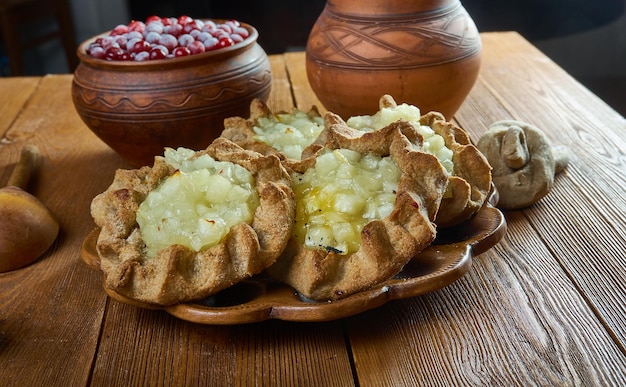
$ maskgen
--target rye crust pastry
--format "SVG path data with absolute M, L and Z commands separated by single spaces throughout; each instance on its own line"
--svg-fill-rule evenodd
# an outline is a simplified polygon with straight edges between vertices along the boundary
M 407 262 L 425 248 L 434 240 L 436 233 L 434 219 L 448 182 L 447 174 L 435 157 L 421 151 L 421 136 L 412 124 L 405 122 L 398 122 L 378 131 L 366 133 L 348 127 L 344 124 L 335 124 L 325 130 L 325 143 L 323 148 L 317 143 L 308 150 L 314 153 L 299 163 L 292 165 L 295 173 L 304 173 L 315 165 L 319 155 L 326 150 L 347 149 L 364 154 L 374 154 L 381 157 L 390 156 L 400 170 L 395 202 L 389 215 L 381 219 L 373 220 L 366 224 L 360 233 L 360 244 L 357 251 L 345 255 L 328 245 L 317 248 L 306 247 L 301 236 L 293 235 L 285 251 L 275 263 L 267 269 L 268 273 L 278 280 L 290 285 L 302 295 L 313 300 L 337 300 L 368 288 L 397 274 Z M 297 206 L 306 205 L 296 196 Z
M 421 117 L 420 124 L 429 126 L 445 139 L 446 146 L 453 151 L 454 173 L 448 177 L 448 192 L 444 197 L 435 221 L 439 227 L 449 227 L 457 225 L 471 218 L 485 203 L 490 193 L 492 180 L 491 167 L 484 155 L 478 150 L 464 130 L 445 120 L 444 116 L 436 112 L 429 112 Z
M 259 203 L 249 224 L 244 222 L 232 227 L 225 237 L 216 245 L 197 251 L 181 245 L 175 245 L 159 250 L 155 257 L 147 257 L 146 248 L 136 217 L 139 206 L 151 192 L 176 171 L 163 157 L 156 157 L 154 165 L 136 170 L 118 170 L 110 187 L 92 201 L 91 212 L 95 222 L 101 229 L 97 246 L 107 287 L 127 297 L 144 302 L 165 305 L 200 299 L 231 286 L 245 278 L 260 272 L 273 263 L 283 251 L 290 237 L 294 220 L 295 202 L 289 175 L 276 156 L 263 156 L 255 152 L 248 151 L 225 139 L 217 139 L 204 151 L 196 152 L 196 156 L 207 154 L 216 160 L 228 162 L 242 166 L 253 175 Z
M 259 118 L 272 116 L 273 114 L 267 105 L 262 100 L 254 98 L 250 105 L 250 116 L 248 119 L 241 117 L 229 117 L 224 120 L 224 129 L 220 136 L 229 140 L 241 146 L 242 148 L 255 151 L 264 155 L 275 154 L 282 159 L 286 157 L 276 149 L 268 144 L 256 139 L 256 135 L 253 129 Z
M 489 195 L 492 181 L 491 166 L 486 158 L 471 141 L 469 135 L 462 129 L 446 120 L 442 114 L 437 112 L 429 112 L 419 117 L 419 125 L 430 127 L 437 135 L 443 137 L 446 147 L 452 151 L 453 170 L 449 174 L 448 190 L 443 199 L 435 221 L 439 227 L 449 227 L 457 225 L 469 219 L 483 206 Z M 383 95 L 379 102 L 379 114 L 385 109 L 394 109 L 398 107 L 396 102 L 390 95 Z M 331 119 L 336 122 L 344 122 L 339 116 L 335 116 Z
M 290 112 L 272 112 L 266 104 L 260 99 L 254 99 L 250 105 L 250 118 L 236 117 L 229 117 L 224 120 L 224 129 L 221 136 L 241 146 L 242 148 L 255 151 L 264 155 L 277 155 L 286 166 L 299 163 L 302 157 L 302 151 L 308 146 L 315 141 L 324 126 L 324 118 L 320 114 L 316 106 L 312 106 L 309 111 L 305 112 L 295 108 Z M 282 145 L 262 140 L 260 133 L 268 126 L 277 126 L 283 124 L 283 140 L 287 143 Z M 293 133 L 299 131 L 297 119 L 300 124 L 309 124 L 305 132 Z M 280 129 L 274 128 L 274 140 L 280 141 Z M 289 152 L 282 148 L 287 148 L 291 147 Z M 319 129 L 315 130 L 316 125 Z

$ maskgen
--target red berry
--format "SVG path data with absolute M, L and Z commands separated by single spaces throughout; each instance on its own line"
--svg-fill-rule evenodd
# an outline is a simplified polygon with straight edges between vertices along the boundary
M 216 23 L 213 21 L 209 20 L 205 22 L 203 27 L 202 30 L 208 32 L 209 32 L 216 29 L 217 27 Z
M 233 34 L 230 35 L 230 37 L 233 41 L 235 43 L 239 43 L 243 41 L 245 39 L 238 34 L 233 33 Z
M 217 28 L 225 31 L 226 33 L 231 34 L 233 32 L 233 28 L 229 25 L 227 24 L 221 24 L 217 26 Z
M 134 39 L 129 39 L 125 47 L 127 51 L 131 52 L 132 50 L 133 52 L 133 46 L 138 42 L 144 40 L 142 39 L 132 38 Z
M 178 43 L 179 45 L 184 47 L 188 46 L 191 42 L 195 41 L 194 37 L 192 35 L 188 34 L 182 34 L 178 39 Z
M 195 20 L 195 19 L 190 22 L 185 24 L 183 29 L 185 33 L 189 33 L 192 31 L 197 30 L 201 30 L 203 26 L 203 22 L 199 20 Z
M 178 41 L 175 36 L 168 34 L 163 34 L 158 41 L 158 44 L 165 46 L 170 52 L 175 48 L 178 46 Z
M 180 15 L 178 19 L 178 24 L 183 25 L 193 22 L 193 18 L 190 17 L 186 15 Z
M 105 58 L 108 60 L 120 60 L 121 57 L 124 52 L 120 47 L 112 46 L 105 50 Z
M 219 40 L 216 38 L 211 36 L 202 42 L 205 47 L 205 51 L 210 51 L 219 48 L 218 46 Z
M 162 22 L 162 18 L 156 15 L 152 15 L 148 17 L 147 16 L 145 23 L 148 24 L 152 22 Z
M 140 41 L 136 41 L 130 49 L 127 49 L 132 53 L 137 53 L 146 51 L 150 51 L 151 47 L 151 46 L 147 41 L 143 40 L 138 40 Z
M 190 50 L 186 47 L 178 47 L 174 49 L 173 53 L 174 57 L 179 57 L 191 55 L 191 54 Z
M 236 20 L 229 20 L 224 23 L 232 27 L 233 29 L 240 26 L 240 23 Z
M 197 34 L 192 34 L 196 40 L 202 42 L 212 36 L 210 33 L 206 32 L 197 32 Z
M 233 33 L 240 35 L 242 38 L 246 39 L 249 35 L 249 34 L 248 30 L 242 27 L 237 27 L 233 29 Z
M 120 35 L 114 36 L 114 43 L 118 45 L 120 47 L 126 47 L 127 43 L 126 33 L 122 35 Z
M 244 41 L 251 34 L 236 20 L 230 20 L 218 24 L 213 21 L 204 21 L 184 15 L 177 18 L 163 18 L 153 15 L 146 18 L 145 22 L 133 20 L 126 25 L 118 25 L 106 36 L 99 37 L 87 48 L 87 53 L 93 57 L 109 60 L 133 60 L 140 61 L 152 59 L 160 59 L 199 54 L 204 52 L 226 47 Z
M 98 45 L 93 45 L 89 47 L 88 53 L 89 55 L 95 58 L 101 59 L 105 59 L 105 49 Z
M 218 44 L 219 47 L 222 48 L 230 46 L 234 44 L 234 41 L 229 37 L 222 37 L 224 38 L 220 38 Z
M 158 32 L 150 31 L 152 32 L 148 32 L 145 36 L 145 40 L 149 43 L 152 44 L 156 44 L 161 38 L 161 34 L 157 33 Z
M 222 38 L 226 38 L 230 36 L 227 32 L 221 29 L 217 29 L 211 32 L 212 36 L 213 36 L 218 39 Z
M 110 34 L 111 36 L 115 36 L 124 34 L 128 32 L 128 26 L 120 24 L 113 29 Z
M 192 41 L 187 47 L 192 55 L 198 54 L 202 53 L 206 51 L 205 45 L 202 42 L 198 41 Z
M 110 36 L 106 36 L 104 37 L 103 37 L 97 41 L 102 47 L 106 49 L 110 47 L 114 44 L 114 37 Z
M 151 22 L 147 24 L 146 23 L 145 31 L 150 32 L 155 32 L 159 34 L 163 34 L 164 27 L 163 23 L 159 21 L 154 21 L 156 22 Z
M 122 50 L 122 51 L 119 56 L 117 60 L 124 61 L 128 61 L 133 59 L 131 54 L 129 52 Z
M 152 60 L 157 59 L 164 59 L 166 58 L 168 54 L 168 50 L 164 46 L 158 45 L 157 45 L 150 50 L 150 54 L 149 58 Z
M 134 60 L 137 61 L 145 61 L 150 59 L 150 52 L 148 51 L 138 52 L 134 57 Z
M 136 31 L 130 31 L 126 34 L 126 38 L 130 41 L 132 39 L 143 39 L 143 35 L 142 32 Z
M 176 37 L 182 34 L 183 32 L 183 26 L 179 24 L 173 24 L 164 27 L 163 32 L 164 34 L 168 34 L 172 35 Z
M 207 33 L 200 31 L 202 30 L 193 30 L 188 34 L 190 35 L 196 40 L 201 40 L 199 41 L 203 40 L 199 38 L 202 34 L 206 34 Z
M 136 31 L 140 32 L 144 31 L 145 27 L 145 23 L 141 21 L 131 21 L 128 26 L 128 31 Z

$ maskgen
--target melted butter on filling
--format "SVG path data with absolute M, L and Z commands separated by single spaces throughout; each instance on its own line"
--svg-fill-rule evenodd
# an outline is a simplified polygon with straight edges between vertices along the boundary
M 307 247 L 313 249 L 323 249 L 345 255 L 356 252 L 360 246 L 360 232 L 366 224 L 375 219 L 382 219 L 391 213 L 394 207 L 399 179 L 401 172 L 391 157 L 380 157 L 369 154 L 364 155 L 348 149 L 328 150 L 317 158 L 315 166 L 309 169 L 303 174 L 296 173 L 292 176 L 297 203 L 294 235 Z

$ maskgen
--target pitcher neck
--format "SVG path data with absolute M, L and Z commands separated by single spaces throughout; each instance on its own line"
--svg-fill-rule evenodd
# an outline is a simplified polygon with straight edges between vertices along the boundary
M 410 14 L 430 11 L 446 7 L 459 2 L 459 0 L 364 0 L 327 0 L 326 5 L 327 9 L 335 13 L 341 14 L 362 15 L 395 15 Z

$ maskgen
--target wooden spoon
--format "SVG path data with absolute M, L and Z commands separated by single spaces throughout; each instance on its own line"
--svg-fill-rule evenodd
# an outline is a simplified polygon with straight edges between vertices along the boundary
M 22 150 L 20 160 L 12 172 L 6 187 L 0 189 L 0 273 L 18 269 L 31 263 L 41 256 L 54 242 L 59 232 L 59 224 L 46 206 L 40 202 L 37 198 L 25 191 L 32 172 L 38 165 L 40 156 L 37 147 L 27 144 Z

